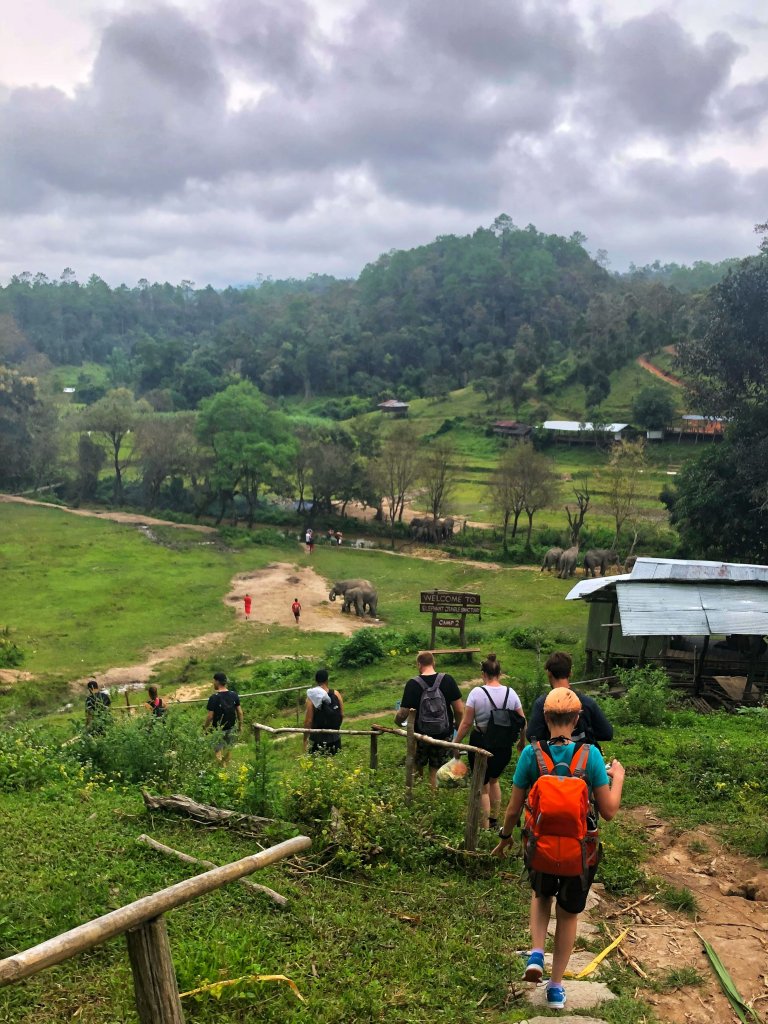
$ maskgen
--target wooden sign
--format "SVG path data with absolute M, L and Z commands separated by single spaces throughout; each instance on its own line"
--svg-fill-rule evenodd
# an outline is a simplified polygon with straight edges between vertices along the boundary
M 449 618 L 437 616 L 436 622 L 437 628 L 459 628 L 461 625 L 461 617 Z
M 420 612 L 432 613 L 431 648 L 435 647 L 435 634 L 437 628 L 456 628 L 460 630 L 460 642 L 462 647 L 466 647 L 465 628 L 467 614 L 481 615 L 481 603 L 480 594 L 434 590 L 420 592 Z

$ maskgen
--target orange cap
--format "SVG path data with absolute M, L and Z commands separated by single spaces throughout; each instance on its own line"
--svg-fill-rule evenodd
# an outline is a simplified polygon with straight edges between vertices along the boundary
M 567 687 L 555 687 L 550 691 L 545 700 L 544 705 L 544 712 L 559 714 L 575 714 L 580 712 L 582 707 L 581 702 L 578 696 L 574 691 Z

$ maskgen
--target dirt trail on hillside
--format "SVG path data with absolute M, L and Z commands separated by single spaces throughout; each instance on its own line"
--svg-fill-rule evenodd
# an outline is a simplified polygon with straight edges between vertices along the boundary
M 674 968 L 694 966 L 704 980 L 703 985 L 660 994 L 643 993 L 643 997 L 653 1004 L 660 1019 L 671 1024 L 710 1024 L 735 1020 L 699 940 L 693 933 L 695 927 L 717 951 L 745 1001 L 757 1000 L 755 1009 L 762 1014 L 768 999 L 768 873 L 760 862 L 726 849 L 711 829 L 703 827 L 682 832 L 661 820 L 645 807 L 627 812 L 645 828 L 653 849 L 644 870 L 679 888 L 686 887 L 694 893 L 699 907 L 695 920 L 666 910 L 653 900 L 631 910 L 627 916 L 632 930 L 623 948 L 649 972 L 659 976 Z M 616 920 L 612 921 L 614 935 L 620 928 Z
M 128 513 L 119 511 L 104 511 L 89 509 L 72 508 L 14 495 L 0 494 L 0 503 L 15 503 L 53 509 L 69 514 L 106 520 L 127 524 L 142 525 L 150 525 L 196 531 L 200 533 L 217 533 L 216 529 L 205 525 L 177 523 L 141 514 Z
M 656 366 L 643 356 L 639 356 L 636 360 L 637 365 L 658 378 L 675 387 L 680 388 L 684 386 L 682 381 L 679 378 Z

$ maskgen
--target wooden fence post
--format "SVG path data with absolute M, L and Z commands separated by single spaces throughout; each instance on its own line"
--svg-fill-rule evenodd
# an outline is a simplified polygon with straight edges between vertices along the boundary
M 372 730 L 370 738 L 370 761 L 369 766 L 371 770 L 377 770 L 378 766 L 378 734 Z
M 410 709 L 407 721 L 407 747 L 405 767 L 406 783 L 406 803 L 410 804 L 412 800 L 413 790 L 413 781 L 415 769 L 416 755 L 415 723 L 416 709 Z
M 162 915 L 126 933 L 126 938 L 131 965 L 138 1018 L 141 1024 L 185 1024 L 165 921 Z
M 474 768 L 471 780 L 468 799 L 464 841 L 464 846 L 467 851 L 476 851 L 480 818 L 481 798 L 487 762 L 487 758 L 476 753 L 474 759 Z
M 257 724 L 253 724 L 252 729 L 255 743 L 258 750 L 261 739 L 261 735 L 262 731 Z

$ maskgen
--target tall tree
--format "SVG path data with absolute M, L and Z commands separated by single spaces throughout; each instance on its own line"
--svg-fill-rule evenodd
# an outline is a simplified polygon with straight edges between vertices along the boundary
M 170 475 L 184 475 L 190 468 L 189 453 L 195 448 L 194 417 L 193 413 L 147 415 L 136 424 L 134 450 L 142 475 L 146 509 L 151 510 L 157 502 L 162 486 Z
M 389 522 L 393 547 L 395 523 L 401 522 L 407 495 L 418 475 L 420 445 L 418 437 L 408 423 L 402 421 L 392 425 L 384 438 L 378 458 L 373 462 L 372 473 L 375 487 L 387 501 L 387 517 Z
M 606 473 L 607 494 L 606 499 L 607 506 L 614 520 L 615 532 L 612 548 L 617 549 L 622 529 L 626 522 L 636 515 L 642 474 L 646 467 L 645 442 L 641 439 L 634 442 L 623 440 L 614 445 L 610 455 Z
M 222 519 L 228 503 L 237 491 L 244 497 L 248 510 L 248 527 L 253 525 L 259 493 L 268 487 L 277 485 L 280 476 L 288 472 L 295 444 L 287 417 L 268 406 L 257 388 L 248 381 L 240 381 L 201 403 L 197 426 L 198 437 L 212 448 L 214 455 L 214 479 L 220 499 L 218 522 Z
M 426 451 L 422 456 L 419 477 L 426 493 L 427 506 L 435 521 L 442 515 L 456 482 L 455 447 L 449 440 L 442 438 L 428 444 Z
M 557 478 L 552 466 L 551 460 L 541 453 L 535 451 L 531 444 L 521 446 L 518 465 L 524 496 L 523 507 L 528 519 L 528 525 L 526 539 L 526 549 L 530 551 L 533 519 L 536 512 L 552 504 L 557 494 Z
M 111 451 L 114 473 L 113 503 L 121 505 L 123 498 L 123 484 L 122 473 L 128 464 L 129 456 L 125 456 L 124 442 L 128 434 L 135 428 L 141 417 L 149 413 L 151 409 L 146 402 L 136 401 L 131 391 L 124 388 L 119 388 L 110 391 L 101 399 L 85 410 L 82 422 L 85 429 L 97 434 L 106 442 Z
M 512 539 L 516 536 L 519 518 L 525 506 L 526 494 L 523 474 L 519 463 L 527 457 L 523 451 L 523 446 L 517 446 L 503 451 L 490 482 L 492 507 L 501 516 L 503 535 L 502 540 L 504 556 L 508 556 L 508 536 L 510 520 L 512 520 Z

